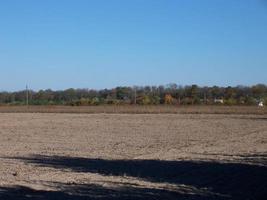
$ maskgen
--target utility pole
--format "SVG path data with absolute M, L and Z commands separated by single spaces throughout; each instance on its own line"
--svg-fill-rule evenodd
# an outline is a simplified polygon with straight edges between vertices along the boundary
M 204 103 L 207 104 L 207 96 L 205 91 L 204 96 Z
M 135 85 L 133 89 L 134 89 L 134 103 L 136 106 L 137 100 L 137 89 Z
M 27 108 L 29 105 L 29 96 L 28 85 L 26 85 L 26 102 Z

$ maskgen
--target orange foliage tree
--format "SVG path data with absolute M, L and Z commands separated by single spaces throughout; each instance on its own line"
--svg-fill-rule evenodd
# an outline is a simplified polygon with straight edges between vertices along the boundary
M 167 104 L 172 104 L 174 99 L 173 98 L 170 94 L 166 94 L 164 100 L 166 105 Z

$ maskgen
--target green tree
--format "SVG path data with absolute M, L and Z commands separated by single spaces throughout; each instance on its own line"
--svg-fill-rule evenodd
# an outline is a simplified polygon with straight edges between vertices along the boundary
M 145 95 L 144 97 L 143 95 L 142 101 L 142 105 L 149 105 L 151 103 L 150 98 L 149 96 Z

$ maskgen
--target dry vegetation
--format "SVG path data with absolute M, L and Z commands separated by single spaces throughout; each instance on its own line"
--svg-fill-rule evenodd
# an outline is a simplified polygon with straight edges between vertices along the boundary
M 186 114 L 111 114 L 15 113 L 0 113 L 0 199 L 11 200 L 23 199 L 27 200 L 40 199 L 160 199 L 260 199 L 266 198 L 267 170 L 267 115 L 260 111 L 262 115 Z M 102 112 L 103 107 L 30 107 L 31 112 L 94 112 Z M 185 107 L 175 108 L 175 112 L 197 112 L 205 110 L 205 112 L 233 112 L 237 107 Z M 173 111 L 174 107 L 126 107 L 128 112 L 159 112 L 154 109 L 162 109 L 166 112 Z M 21 107 L 12 107 L 13 111 L 22 112 Z M 256 107 L 244 107 L 246 113 L 250 111 Z M 105 107 L 105 109 L 115 109 L 108 111 L 119 112 L 113 107 Z M 2 112 L 7 111 L 7 107 L 1 108 Z M 244 111 L 238 107 L 239 112 Z
M 86 113 L 90 114 L 95 113 L 117 113 L 140 114 L 258 114 L 260 115 L 267 114 L 267 107 L 262 107 L 262 108 L 255 106 L 165 106 L 167 105 L 147 106 L 121 105 L 117 106 L 111 105 L 105 105 L 107 106 L 101 105 L 103 106 L 28 106 L 30 107 L 24 106 L 0 106 L 0 113 Z

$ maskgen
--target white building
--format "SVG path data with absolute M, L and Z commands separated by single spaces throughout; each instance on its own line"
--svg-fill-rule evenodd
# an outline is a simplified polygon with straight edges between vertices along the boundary
M 260 101 L 258 105 L 259 107 L 263 107 L 264 105 L 262 101 Z
M 214 103 L 219 103 L 223 104 L 224 102 L 224 100 L 222 99 L 214 99 Z

